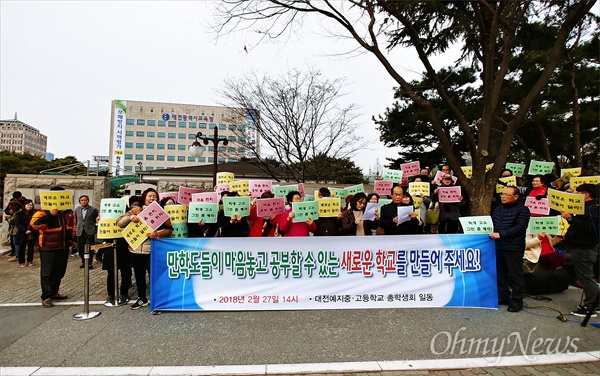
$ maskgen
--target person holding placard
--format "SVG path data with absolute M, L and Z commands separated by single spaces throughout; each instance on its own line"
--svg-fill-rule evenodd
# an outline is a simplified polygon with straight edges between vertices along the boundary
M 315 236 L 336 236 L 340 234 L 342 212 L 340 211 L 337 217 L 322 217 L 314 220 L 316 226 L 316 230 L 314 233 Z M 327 188 L 323 187 L 318 190 L 318 199 L 331 197 L 331 191 Z
M 584 195 L 584 203 L 585 207 L 583 215 L 572 215 L 567 212 L 561 212 L 561 216 L 567 220 L 569 224 L 565 237 L 566 247 L 572 258 L 576 275 L 578 279 L 582 282 L 584 295 L 583 301 L 571 314 L 584 317 L 589 311 L 593 312 L 591 317 L 596 317 L 596 311 L 598 304 L 599 291 L 598 286 L 598 282 L 594 274 L 594 264 L 599 263 L 599 215 L 598 192 L 598 185 L 588 184 L 581 184 L 576 189 L 577 192 Z
M 367 197 L 362 191 L 354 195 L 350 202 L 350 208 L 342 212 L 341 223 L 341 235 L 354 235 L 359 236 L 372 235 L 370 231 L 366 231 L 363 220 L 362 219 L 367 200 Z
M 381 207 L 380 222 L 380 227 L 384 229 L 385 235 L 401 235 L 413 233 L 415 224 L 418 228 L 418 220 L 414 211 L 414 207 L 409 207 L 409 205 L 402 202 L 405 195 L 403 187 L 399 185 L 393 187 L 391 192 L 392 198 L 392 202 Z M 406 222 L 410 222 L 406 225 L 402 224 Z
M 41 293 L 42 305 L 46 309 L 54 306 L 53 300 L 59 300 L 68 299 L 68 296 L 59 293 L 61 282 L 66 272 L 67 265 L 70 249 L 74 246 L 74 242 L 76 227 L 76 219 L 72 209 L 62 210 L 54 209 L 48 210 L 40 210 L 35 213 L 30 221 L 30 225 L 40 233 L 39 241 L 40 251 L 40 279 L 42 294 Z M 52 191 L 62 191 L 65 189 L 57 186 L 50 189 Z
M 528 197 L 533 197 L 537 200 L 541 200 L 543 198 L 547 198 L 548 192 L 548 188 L 543 175 L 535 175 L 531 181 L 530 185 L 526 191 L 525 196 Z M 534 214 L 536 213 L 530 215 L 534 217 L 541 216 L 541 214 Z
M 224 211 L 218 214 L 222 216 L 218 220 L 219 228 L 217 231 L 217 235 L 220 237 L 244 237 L 248 236 L 249 228 L 247 218 L 242 216 L 238 214 L 234 214 L 230 216 L 225 216 Z M 225 197 L 240 197 L 237 191 L 229 192 L 229 194 Z
M 369 206 L 370 204 L 375 206 L 373 213 L 374 219 L 363 219 L 364 230 L 366 235 L 376 235 L 376 230 L 379 226 L 379 200 L 380 196 L 376 193 L 370 193 L 367 197 L 367 203 L 365 208 L 365 212 L 368 212 Z
M 316 225 L 311 217 L 304 222 L 293 222 L 295 214 L 292 210 L 292 202 L 302 202 L 301 194 L 297 191 L 290 191 L 285 197 L 289 207 L 280 215 L 279 226 L 281 233 L 285 236 L 308 236 L 316 231 Z
M 146 293 L 147 286 L 146 279 L 146 273 L 150 275 L 150 261 L 151 239 L 170 237 L 173 230 L 169 219 L 159 227 L 154 231 L 147 234 L 147 239 L 139 246 L 135 249 L 129 246 L 130 255 L 136 281 L 136 285 L 138 293 L 138 299 L 130 307 L 133 311 L 145 306 L 149 305 Z M 159 195 L 157 191 L 152 188 L 148 188 L 143 192 L 142 197 L 143 207 L 134 208 L 129 210 L 117 220 L 117 225 L 122 228 L 127 227 L 130 222 L 138 223 L 143 220 L 139 216 L 145 207 L 151 204 L 158 199 Z
M 433 191 L 433 201 L 439 203 L 440 213 L 439 217 L 438 232 L 440 234 L 453 234 L 458 233 L 459 225 L 459 219 L 461 216 L 459 205 L 463 202 L 463 197 L 462 195 L 458 197 L 458 202 L 440 202 L 439 197 L 439 188 L 450 187 L 454 187 L 455 185 L 451 175 L 444 175 L 442 178 L 441 185 Z
M 530 210 L 519 201 L 519 193 L 517 187 L 505 187 L 501 195 L 502 205 L 498 206 L 492 214 L 494 232 L 490 234 L 490 238 L 496 241 L 496 258 L 498 293 L 498 305 L 508 305 L 508 312 L 518 312 L 522 309 L 525 292 L 525 284 L 522 266 L 525 247 L 525 239 L 530 217 Z
M 267 217 L 259 217 L 257 214 L 257 210 L 256 199 L 250 209 L 250 215 L 248 216 L 248 220 L 253 222 L 249 232 L 249 237 L 272 237 L 279 236 L 279 224 L 280 216 L 276 214 L 272 214 Z M 261 194 L 260 199 L 270 199 L 276 196 L 270 191 L 266 191 Z

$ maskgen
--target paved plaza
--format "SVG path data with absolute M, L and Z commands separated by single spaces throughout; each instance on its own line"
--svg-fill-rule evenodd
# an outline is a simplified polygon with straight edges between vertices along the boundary
M 580 298 L 581 290 L 573 287 L 560 294 L 549 295 L 550 303 L 526 298 L 529 308 L 513 315 L 502 307 L 498 310 L 474 309 L 390 309 L 240 312 L 164 312 L 158 316 L 150 314 L 148 306 L 136 311 L 123 307 L 104 307 L 106 275 L 98 262 L 89 272 L 91 311 L 101 313 L 97 318 L 81 321 L 72 320 L 73 315 L 84 312 L 84 270 L 79 268 L 80 259 L 71 257 L 61 291 L 70 297 L 53 308 L 42 308 L 40 301 L 39 266 L 37 253 L 34 266 L 21 268 L 0 255 L 0 328 L 0 375 L 195 375 L 199 374 L 264 375 L 318 374 L 395 376 L 400 375 L 600 375 L 600 322 L 594 317 L 586 328 L 580 326 L 580 318 L 568 315 L 568 322 L 561 322 L 555 317 L 571 310 Z M 135 288 L 131 288 L 130 297 L 136 298 Z M 484 352 L 484 339 L 489 348 Z

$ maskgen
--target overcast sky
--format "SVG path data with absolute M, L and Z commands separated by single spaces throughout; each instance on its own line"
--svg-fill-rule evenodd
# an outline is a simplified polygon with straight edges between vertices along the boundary
M 226 77 L 238 77 L 251 70 L 279 73 L 309 65 L 321 70 L 326 78 L 346 77 L 348 84 L 346 91 L 350 94 L 342 99 L 342 104 L 355 103 L 360 106 L 360 133 L 371 142 L 371 150 L 361 150 L 353 160 L 367 173 L 378 161 L 383 166 L 386 157 L 396 157 L 397 149 L 384 148 L 371 117 L 383 113 L 392 103 L 394 82 L 372 55 L 345 57 L 339 55 L 356 47 L 354 43 L 324 37 L 318 23 L 307 23 L 298 37 L 252 46 L 252 36 L 238 33 L 217 39 L 209 29 L 213 5 L 210 1 L 167 2 L 153 1 L 12 1 L 0 0 L 1 27 L 0 118 L 9 120 L 18 112 L 18 119 L 38 129 L 48 137 L 48 151 L 59 157 L 73 155 L 82 161 L 91 159 L 93 155 L 108 155 L 111 103 L 113 99 L 216 105 L 220 102 L 215 91 Z M 417 78 L 412 72 L 421 72 L 420 66 L 410 58 L 411 54 L 397 50 L 395 62 L 409 79 Z

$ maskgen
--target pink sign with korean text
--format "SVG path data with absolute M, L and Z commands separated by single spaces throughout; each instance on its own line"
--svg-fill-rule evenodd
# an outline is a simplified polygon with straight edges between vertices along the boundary
M 196 193 L 192 194 L 192 198 L 191 202 L 212 203 L 218 203 L 219 201 L 219 194 L 216 192 L 204 192 L 200 193 Z
M 461 186 L 453 186 L 451 187 L 439 187 L 438 192 L 439 202 L 446 203 L 456 203 L 460 202 L 461 190 Z
M 418 161 L 413 161 L 415 162 L 404 163 L 406 164 L 401 164 L 402 176 L 405 177 L 415 176 L 420 174 L 420 162 Z
M 227 182 L 227 184 L 217 184 L 215 190 L 216 193 L 220 195 L 221 192 L 225 191 L 229 191 L 230 190 L 230 186 Z
M 377 180 L 379 181 L 375 181 L 374 190 L 374 192 L 380 195 L 391 195 L 391 190 L 394 183 L 390 181 L 381 181 Z
M 154 231 L 158 228 L 165 222 L 169 219 L 169 216 L 159 204 L 158 202 L 154 201 L 143 210 L 138 216 Z
M 285 198 L 271 198 L 267 199 L 256 199 L 257 213 L 257 217 L 266 217 L 272 214 L 274 215 L 283 213 L 285 210 Z
M 188 205 L 191 201 L 191 195 L 195 193 L 199 193 L 204 192 L 200 189 L 197 189 L 180 186 L 179 189 L 179 203 Z
M 268 191 L 272 191 L 272 183 L 271 181 L 263 180 L 250 180 L 249 182 L 249 186 L 250 196 L 253 197 L 260 197 L 264 192 Z
M 525 206 L 529 208 L 531 214 L 549 215 L 550 209 L 549 198 L 543 198 L 538 200 L 534 197 L 530 196 L 525 199 Z

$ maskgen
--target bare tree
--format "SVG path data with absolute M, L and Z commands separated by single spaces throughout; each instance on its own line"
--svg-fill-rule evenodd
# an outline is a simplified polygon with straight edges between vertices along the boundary
M 596 0 L 571 0 L 556 2 L 538 2 L 527 0 L 418 1 L 378 0 L 317 1 L 309 0 L 223 0 L 218 8 L 218 33 L 225 33 L 235 30 L 253 30 L 263 38 L 276 38 L 299 29 L 303 17 L 320 17 L 320 24 L 343 30 L 331 38 L 334 43 L 340 35 L 354 39 L 361 49 L 374 55 L 394 80 L 398 83 L 403 95 L 422 107 L 438 138 L 441 150 L 469 196 L 471 214 L 484 214 L 489 212 L 491 197 L 500 170 L 504 167 L 511 144 L 518 128 L 522 126 L 528 111 L 547 84 L 554 70 L 565 58 L 565 51 L 575 38 L 573 31 L 589 12 Z M 518 76 L 519 72 L 509 70 L 510 58 L 518 47 L 517 39 L 520 28 L 533 20 L 540 20 L 553 28 L 541 74 L 516 106 L 505 108 L 501 93 L 509 73 Z M 463 54 L 453 63 L 457 66 L 464 64 L 476 67 L 478 79 L 482 81 L 484 91 L 480 118 L 475 122 L 469 122 L 461 111 L 461 105 L 453 100 L 431 59 L 454 45 L 460 47 Z M 389 60 L 385 51 L 399 46 L 414 48 L 444 107 L 439 109 L 420 95 L 419 88 L 414 88 L 400 71 L 401 64 Z M 467 179 L 460 167 L 462 162 L 452 151 L 452 139 L 443 120 L 442 112 L 451 114 L 459 126 L 461 137 L 465 138 L 473 163 L 473 178 Z M 485 174 L 485 165 L 492 162 L 494 166 L 488 175 Z
M 306 176 L 307 162 L 316 156 L 325 156 L 337 158 L 348 158 L 365 146 L 356 133 L 356 106 L 352 104 L 344 106 L 337 104 L 345 94 L 341 91 L 345 84 L 343 79 L 325 80 L 319 71 L 314 69 L 307 69 L 306 71 L 294 70 L 279 76 L 274 76 L 252 72 L 240 78 L 228 78 L 217 92 L 225 101 L 223 105 L 238 109 L 235 118 L 245 117 L 248 123 L 255 126 L 255 130 L 259 137 L 259 142 L 247 139 L 245 144 L 246 154 L 250 160 L 275 179 L 282 178 L 304 183 Z

